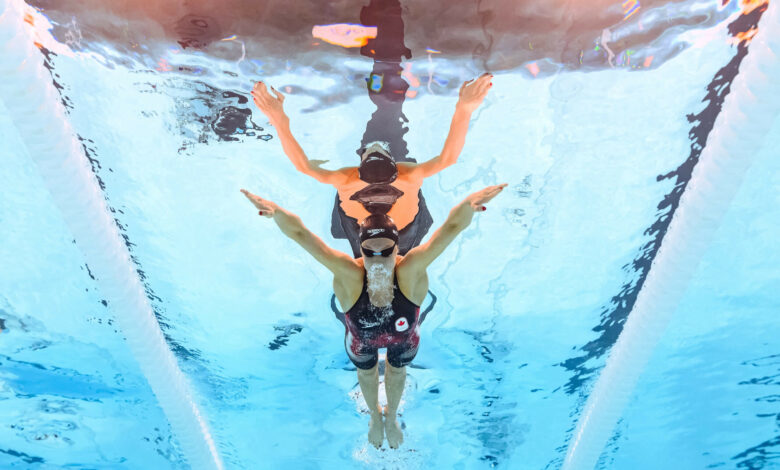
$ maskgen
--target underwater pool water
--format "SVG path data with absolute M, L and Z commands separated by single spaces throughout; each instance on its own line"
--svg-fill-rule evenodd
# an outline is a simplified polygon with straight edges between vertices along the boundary
M 643 3 L 635 12 L 610 4 L 570 28 L 579 6 L 504 3 L 472 8 L 468 22 L 453 24 L 455 12 L 443 12 L 437 29 L 419 26 L 436 15 L 432 7 L 388 1 L 317 9 L 304 3 L 273 16 L 273 5 L 253 8 L 180 5 L 163 7 L 37 2 L 26 4 L 28 30 L 52 74 L 41 78 L 57 84 L 68 120 L 80 142 L 165 339 L 190 387 L 224 468 L 560 468 L 585 404 L 642 288 L 732 83 L 751 47 L 750 36 L 767 4 L 720 2 Z M 0 103 L 0 468 L 202 468 L 181 445 L 84 257 L 17 127 L 20 116 Z M 626 469 L 780 468 L 780 249 L 780 158 L 780 120 L 775 120 L 710 242 L 598 460 L 597 468 Z M 400 412 L 406 439 L 400 450 L 374 449 L 365 441 L 368 419 L 354 369 L 344 350 L 344 328 L 331 311 L 331 275 L 251 208 L 238 191 L 244 187 L 293 211 L 331 246 L 349 253 L 349 243 L 330 234 L 335 191 L 296 171 L 282 150 L 275 130 L 248 97 L 254 81 L 263 79 L 284 93 L 292 130 L 311 159 L 329 160 L 328 169 L 357 164 L 356 148 L 387 133 L 404 157 L 424 161 L 441 152 L 461 83 L 488 70 L 496 75 L 489 96 L 473 115 L 463 152 L 455 165 L 424 181 L 422 190 L 436 229 L 453 205 L 475 190 L 505 181 L 510 184 L 429 269 L 430 289 L 437 300 L 421 329 L 420 351 L 410 367 Z M 312 26 L 339 23 L 375 24 L 401 15 L 401 32 L 372 39 L 397 61 L 374 58 L 312 36 Z M 381 95 L 381 88 L 399 85 L 401 94 Z M 405 36 L 412 57 L 396 51 Z M 513 33 L 511 19 L 520 17 L 524 26 Z M 252 36 L 251 22 L 269 26 Z M 775 93 L 760 100 L 780 106 Z

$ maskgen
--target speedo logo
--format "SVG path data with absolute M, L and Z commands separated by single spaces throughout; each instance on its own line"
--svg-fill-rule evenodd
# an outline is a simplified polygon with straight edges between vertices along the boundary
M 376 228 L 372 229 L 369 229 L 368 231 L 369 235 L 373 236 L 374 235 L 378 233 L 384 232 L 385 229 L 383 228 Z

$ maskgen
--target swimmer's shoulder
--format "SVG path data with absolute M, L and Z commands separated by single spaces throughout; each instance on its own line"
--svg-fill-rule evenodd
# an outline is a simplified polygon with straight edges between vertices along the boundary
M 409 270 L 410 265 L 408 262 L 407 256 L 397 255 L 395 268 L 396 270 L 396 274 L 405 275 L 409 274 L 410 268 Z
M 359 172 L 357 167 L 345 167 L 335 171 L 340 172 L 340 177 L 329 181 L 330 184 L 340 191 L 358 188 L 360 189 L 367 184 L 359 179 Z
M 428 282 L 427 273 L 424 269 L 422 270 L 410 263 L 404 263 L 404 260 L 409 258 L 399 256 L 396 265 L 396 275 L 399 288 L 406 298 L 410 300 L 417 305 L 421 305 L 427 293 L 428 287 Z
M 398 177 L 405 179 L 417 179 L 423 177 L 422 168 L 418 163 L 410 162 L 401 162 L 396 165 L 398 169 Z
M 359 291 L 362 287 L 365 270 L 362 258 L 354 259 L 350 258 L 350 262 L 336 273 L 334 277 L 334 284 L 339 284 L 349 292 Z

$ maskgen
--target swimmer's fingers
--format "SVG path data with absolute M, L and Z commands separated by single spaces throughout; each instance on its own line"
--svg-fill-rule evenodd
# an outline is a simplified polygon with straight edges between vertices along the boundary
M 265 111 L 267 107 L 266 103 L 264 102 L 262 98 L 261 98 L 256 95 L 252 94 L 254 104 L 262 111 Z
M 499 194 L 504 188 L 508 186 L 507 182 L 502 184 L 496 185 L 486 188 L 486 193 L 485 197 L 487 197 L 489 202 L 489 200 L 490 200 Z
M 503 184 L 491 186 L 475 193 L 471 196 L 470 205 L 476 211 L 485 211 L 484 205 L 500 193 L 508 184 L 504 183 Z
M 479 86 L 483 86 L 491 81 L 494 75 L 488 72 L 486 72 L 481 75 L 475 79 L 469 80 L 469 82 L 474 82 L 473 84 L 479 87 Z
M 491 81 L 493 77 L 493 75 L 489 73 L 485 73 L 477 79 L 475 84 L 477 97 L 481 100 L 486 96 L 489 90 L 492 85 Z
M 256 201 L 260 199 L 259 197 L 244 189 L 241 189 L 242 194 L 253 204 L 256 205 Z
M 486 73 L 476 79 L 464 82 L 459 93 L 459 105 L 472 112 L 480 106 L 492 85 L 491 81 L 494 75 Z
M 255 86 L 251 92 L 252 97 L 254 102 L 261 110 L 267 107 L 270 96 L 265 86 L 262 82 L 258 82 Z
M 256 83 L 256 84 L 251 93 L 255 104 L 272 122 L 277 119 L 285 116 L 283 106 L 284 96 L 274 88 L 272 86 L 271 88 L 277 96 L 270 94 L 266 86 L 267 85 L 260 81 Z
M 285 96 L 282 94 L 272 86 L 271 88 L 277 96 L 276 99 L 281 103 L 283 103 L 285 99 Z
M 459 97 L 463 95 L 464 91 L 468 85 L 470 83 L 474 81 L 473 78 L 472 80 L 468 80 L 464 82 L 460 88 L 459 93 Z
M 251 92 L 253 97 L 262 99 L 263 98 L 270 96 L 267 89 L 266 85 L 262 81 L 258 81 L 254 86 Z
M 272 217 L 275 211 L 276 205 L 270 201 L 265 200 L 251 193 L 244 189 L 241 189 L 241 191 L 247 198 L 259 211 L 259 215 L 267 217 Z
M 285 96 L 277 90 L 272 86 L 269 88 L 275 93 L 273 94 L 270 93 L 266 85 L 262 81 L 258 81 L 255 85 L 251 93 L 256 103 L 260 102 L 266 104 L 270 103 L 272 101 L 276 101 L 280 103 L 284 103 Z

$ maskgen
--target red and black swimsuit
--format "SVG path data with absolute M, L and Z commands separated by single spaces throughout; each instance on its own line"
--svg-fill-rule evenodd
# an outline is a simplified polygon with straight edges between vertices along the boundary
M 357 302 L 345 313 L 345 345 L 348 356 L 355 366 L 361 369 L 371 369 L 376 365 L 378 358 L 378 348 L 387 348 L 387 362 L 393 367 L 399 368 L 408 365 L 416 355 L 419 342 L 419 316 L 420 308 L 406 297 L 399 288 L 396 275 L 394 278 L 394 295 L 391 305 L 387 307 L 377 307 L 371 304 L 367 291 L 367 281 L 365 273 L 362 290 Z

